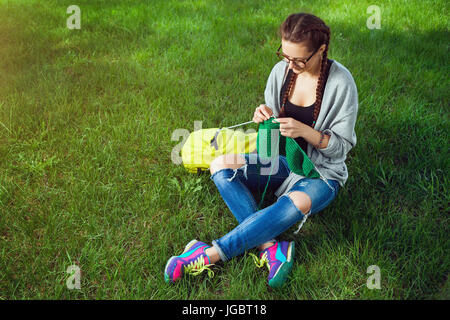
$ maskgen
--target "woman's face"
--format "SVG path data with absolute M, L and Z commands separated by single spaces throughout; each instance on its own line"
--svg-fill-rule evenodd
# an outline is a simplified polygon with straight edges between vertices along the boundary
M 304 42 L 299 43 L 295 43 L 282 39 L 282 46 L 281 50 L 283 54 L 287 56 L 291 59 L 301 59 L 305 62 L 313 53 L 313 51 L 310 51 Z M 289 69 L 293 69 L 293 72 L 299 74 L 305 72 L 314 73 L 318 71 L 320 67 L 321 60 L 323 55 L 322 54 L 326 47 L 326 45 L 322 44 L 318 51 L 308 60 L 304 69 L 298 69 L 291 60 L 289 63 Z

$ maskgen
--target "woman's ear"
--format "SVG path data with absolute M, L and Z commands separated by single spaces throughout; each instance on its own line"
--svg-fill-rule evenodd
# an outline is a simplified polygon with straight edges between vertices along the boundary
M 320 50 L 320 54 L 324 54 L 322 53 L 324 52 L 326 48 L 326 44 L 322 44 L 319 50 Z

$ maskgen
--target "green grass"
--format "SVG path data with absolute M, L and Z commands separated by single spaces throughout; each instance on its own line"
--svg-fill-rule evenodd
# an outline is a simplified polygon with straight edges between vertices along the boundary
M 369 30 L 366 26 L 368 1 L 165 1 L 16 1 L 0 0 L 0 299 L 392 299 L 449 299 L 449 268 L 449 184 L 448 3 L 444 1 L 377 1 L 381 9 L 381 30 Z M 171 162 L 171 150 L 180 141 L 171 141 L 171 134 L 177 127 L 193 131 L 194 121 L 202 120 L 204 129 L 250 121 L 255 108 L 265 100 L 263 94 L 269 72 L 277 60 L 274 53 L 279 43 L 277 27 L 292 12 L 308 11 L 324 19 L 333 32 L 328 56 L 349 68 L 357 84 L 360 104 L 356 129 L 358 143 L 348 156 L 349 180 L 334 202 L 305 225 L 297 237 L 289 230 L 280 238 L 296 241 L 296 259 L 290 280 L 282 290 L 270 290 L 266 284 L 267 272 L 256 268 L 248 253 L 216 268 L 216 276 L 210 280 L 205 275 L 170 286 L 164 283 L 163 270 L 169 256 L 179 253 L 193 237 L 208 243 L 227 233 L 237 224 L 207 174 L 197 177 Z M 81 291 L 66 289 L 66 268 L 75 263 L 82 269 Z M 73 3 L 81 7 L 81 30 L 66 29 L 67 7 Z M 367 266 L 378 265 L 381 271 L 381 290 L 367 289 Z

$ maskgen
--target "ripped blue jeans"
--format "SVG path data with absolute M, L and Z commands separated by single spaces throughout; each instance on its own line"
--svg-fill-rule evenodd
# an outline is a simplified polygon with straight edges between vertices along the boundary
M 236 218 L 239 224 L 231 231 L 222 237 L 213 241 L 213 245 L 219 253 L 222 261 L 226 261 L 250 249 L 272 240 L 298 222 L 304 222 L 308 216 L 319 212 L 331 203 L 336 196 L 340 187 L 337 180 L 327 179 L 328 184 L 320 179 L 304 178 L 295 183 L 288 193 L 295 191 L 305 192 L 311 199 L 311 210 L 305 214 L 299 210 L 288 195 L 283 195 L 273 204 L 258 211 L 258 206 L 251 192 L 263 191 L 271 172 L 268 189 L 276 190 L 289 175 L 290 170 L 285 156 L 280 155 L 273 158 L 262 158 L 256 153 L 241 153 L 247 163 L 238 169 L 225 168 L 216 171 L 210 177 L 214 182 L 227 206 Z

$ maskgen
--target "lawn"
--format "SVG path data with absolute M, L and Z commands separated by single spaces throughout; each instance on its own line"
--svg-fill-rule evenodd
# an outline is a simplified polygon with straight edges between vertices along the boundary
M 449 184 L 449 108 L 448 1 L 376 1 L 381 10 L 381 29 L 367 28 L 368 10 L 373 1 L 177 1 L 0 0 L 0 299 L 449 299 Z M 170 139 L 176 129 L 194 130 L 194 121 L 202 121 L 203 129 L 227 126 L 251 120 L 255 108 L 263 103 L 266 80 L 277 59 L 275 52 L 279 45 L 278 27 L 290 13 L 303 11 L 312 13 L 323 19 L 331 29 L 329 56 L 351 71 L 358 89 L 357 145 L 348 155 L 349 180 L 331 205 L 307 222 L 298 235 L 293 235 L 296 225 L 279 238 L 296 241 L 296 260 L 288 283 L 280 291 L 267 288 L 267 269 L 257 269 L 248 253 L 215 267 L 213 279 L 203 275 L 170 286 L 164 282 L 163 271 L 167 259 L 180 252 L 193 238 L 210 243 L 237 225 L 208 174 L 195 175 L 170 160 L 173 148 L 181 142 Z M 67 7 L 76 3 L 81 9 L 81 30 L 67 29 Z M 77 265 L 81 271 L 81 289 L 69 290 L 66 284 L 70 265 Z M 378 265 L 381 277 L 381 290 L 367 288 L 368 266 Z

